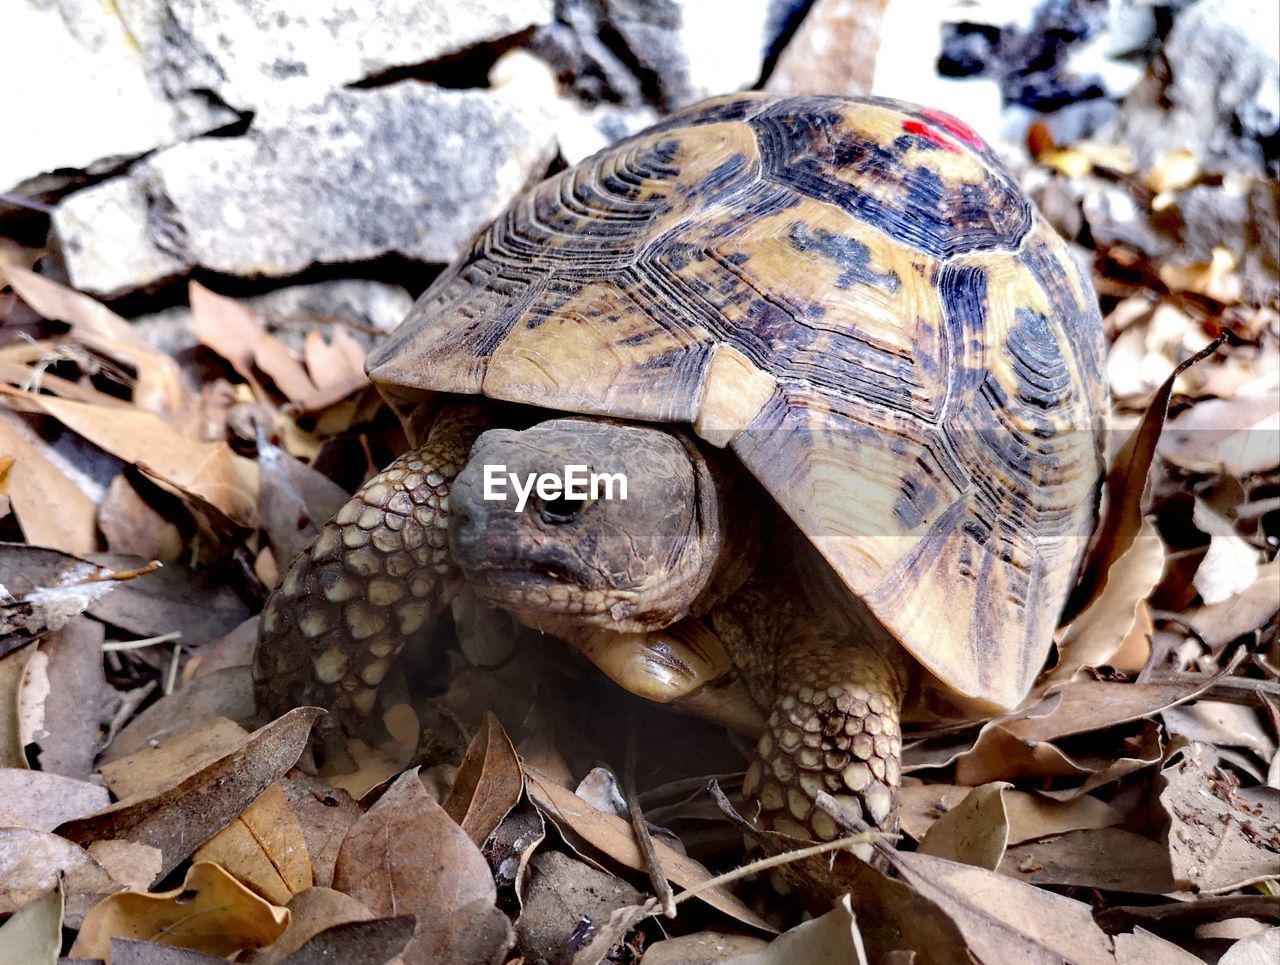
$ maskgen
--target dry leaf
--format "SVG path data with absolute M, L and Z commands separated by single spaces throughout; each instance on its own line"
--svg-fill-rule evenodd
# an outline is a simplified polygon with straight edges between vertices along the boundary
M 1073 831 L 1057 837 L 1010 847 L 999 867 L 1000 873 L 1027 883 L 1065 885 L 1106 890 L 1152 894 L 1164 894 L 1175 890 L 1167 849 L 1154 841 L 1117 828 Z
M 188 872 L 182 887 L 163 893 L 120 893 L 106 898 L 89 913 L 71 949 L 71 956 L 111 959 L 111 939 L 115 936 L 151 940 L 225 957 L 241 951 L 270 944 L 285 930 L 290 912 L 261 899 L 212 862 L 195 863 Z
M 324 887 L 313 887 L 295 895 L 287 905 L 291 915 L 288 927 L 275 942 L 254 954 L 252 958 L 253 965 L 274 965 L 291 955 L 320 933 L 338 925 L 372 920 L 377 917 L 362 903 L 343 893 Z
M 563 830 L 572 832 L 595 848 L 627 867 L 640 871 L 646 870 L 646 864 L 629 823 L 613 815 L 599 811 L 572 792 L 559 786 L 534 770 L 526 768 L 527 789 L 530 796 L 552 822 Z M 712 877 L 705 867 L 655 839 L 653 843 L 664 872 L 671 882 L 684 888 L 693 888 Z M 716 888 L 698 893 L 699 900 L 745 924 L 767 931 L 775 930 L 725 889 Z
M 1193 583 L 1204 602 L 1210 605 L 1227 600 L 1249 588 L 1257 580 L 1259 564 L 1257 550 L 1237 534 L 1231 521 L 1217 513 L 1204 500 L 1196 499 L 1193 514 L 1196 527 L 1211 537 L 1209 548 L 1196 571 Z
M 313 724 L 322 712 L 315 708 L 297 708 L 248 736 L 236 750 L 206 766 L 176 775 L 169 790 L 147 798 L 124 800 L 95 815 L 61 825 L 60 832 L 70 840 L 84 844 L 100 840 L 121 838 L 157 847 L 163 854 L 162 874 L 167 873 L 240 813 L 247 805 L 295 764 L 305 745 Z
M 54 887 L 61 875 L 70 905 L 79 903 L 79 917 L 102 897 L 120 890 L 122 885 L 112 878 L 106 869 L 83 849 L 54 834 L 26 829 L 0 827 L 0 915 L 11 913 Z M 67 914 L 73 927 L 79 920 L 69 906 Z
M 286 797 L 278 784 L 272 784 L 230 824 L 216 834 L 195 852 L 193 860 L 215 862 L 273 904 L 287 905 L 292 898 L 312 886 L 312 871 L 301 826 L 289 808 Z
M 233 721 L 216 716 L 189 729 L 161 738 L 154 738 L 138 751 L 103 763 L 100 768 L 101 776 L 118 799 L 150 796 L 172 786 L 176 775 L 205 766 L 230 753 L 244 741 L 247 731 Z
M 59 551 L 26 545 L 0 543 L 0 584 L 6 588 L 7 597 L 0 597 L 0 656 L 31 639 L 62 627 L 112 590 L 126 575 Z
M 0 768 L 0 827 L 15 827 L 46 831 L 51 831 L 62 822 L 90 814 L 108 806 L 110 798 L 106 789 L 98 785 L 49 773 L 24 769 Z
M 752 936 L 703 931 L 692 934 L 656 942 L 646 947 L 643 960 L 644 965 L 712 965 L 717 962 L 728 962 L 745 955 L 762 951 L 768 944 L 765 940 Z
M 381 917 L 410 914 L 417 918 L 415 937 L 402 956 L 408 965 L 423 963 L 469 965 L 474 962 L 500 962 L 513 941 L 510 922 L 495 906 L 496 891 L 490 869 L 474 843 L 427 794 L 415 768 L 402 774 L 375 805 L 352 826 L 340 851 L 334 873 L 334 887 L 356 898 Z
M 116 736 L 102 754 L 102 761 L 112 761 L 141 749 L 154 741 L 161 741 L 218 717 L 225 717 L 243 726 L 252 726 L 257 714 L 253 701 L 251 672 L 248 666 L 237 666 L 197 677 L 185 686 L 161 698 L 134 717 Z
M 999 865 L 1008 843 L 1010 831 L 1003 794 L 1011 785 L 1001 782 L 993 782 L 972 789 L 967 796 L 932 825 L 918 848 L 918 852 L 993 870 Z
M 95 525 L 96 503 L 90 494 L 73 480 L 66 464 L 54 457 L 51 451 L 17 413 L 0 408 L 0 458 L 13 460 L 4 475 L 0 489 L 8 498 L 28 542 L 75 554 L 90 553 L 97 549 Z
M 1159 443 L 1158 452 L 1164 458 L 1189 471 L 1211 473 L 1225 472 L 1237 477 L 1274 469 L 1280 461 L 1277 441 L 1280 437 L 1280 393 L 1273 389 L 1255 394 L 1241 394 L 1229 399 L 1202 399 L 1169 422 Z
M 50 891 L 19 909 L 0 927 L 0 961 L 33 965 L 57 965 L 62 944 L 63 896 L 60 882 Z
M 1280 957 L 1280 927 L 1272 927 L 1258 934 L 1241 939 L 1231 946 L 1218 961 L 1218 965 L 1273 965 Z
M 333 870 L 341 845 L 350 827 L 360 815 L 359 809 L 348 793 L 332 786 L 322 780 L 295 769 L 280 782 L 292 812 L 299 822 L 311 862 L 314 881 L 317 887 L 327 888 L 332 884 Z
M 811 965 L 867 965 L 868 960 L 849 897 L 845 895 L 836 904 L 835 908 L 825 914 L 796 926 L 772 940 L 766 948 L 726 960 L 734 965 L 789 965 L 801 962 Z
M 344 965 L 383 965 L 390 962 L 399 962 L 413 938 L 416 921 L 412 915 L 337 924 L 315 935 L 302 947 L 281 961 L 285 965 L 329 965 L 338 961 Z
M 280 448 L 261 438 L 258 443 L 258 459 L 261 469 L 260 522 L 277 560 L 287 563 L 305 549 L 318 534 L 321 526 L 347 502 L 349 494 L 327 477 L 299 461 Z
M 523 793 L 524 783 L 523 774 L 515 750 L 497 718 L 491 713 L 486 713 L 483 723 L 468 748 L 443 807 L 452 819 L 462 827 L 477 845 L 481 846 L 507 813 L 515 806 Z
M 33 734 L 42 770 L 72 778 L 88 779 L 93 772 L 95 757 L 103 741 L 102 722 L 110 719 L 119 704 L 119 692 L 108 686 L 104 677 L 102 647 L 105 634 L 103 624 L 80 615 L 42 641 L 41 647 L 48 657 L 49 695 L 45 702 L 43 725 Z

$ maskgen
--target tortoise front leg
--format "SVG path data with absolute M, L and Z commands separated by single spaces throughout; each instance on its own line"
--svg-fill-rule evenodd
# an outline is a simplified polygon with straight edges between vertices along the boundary
M 312 743 L 324 760 L 349 763 L 344 739 L 367 724 L 377 705 L 378 687 L 408 638 L 431 623 L 448 604 L 461 585 L 461 574 L 448 555 L 448 488 L 465 463 L 474 440 L 490 424 L 481 406 L 459 405 L 443 411 L 422 446 L 403 455 L 363 485 L 324 527 L 309 548 L 295 558 L 262 611 L 253 672 L 258 709 L 272 718 L 300 705 L 322 706 L 331 712 L 318 723 Z
M 749 766 L 743 793 L 759 805 L 762 826 L 794 837 L 832 840 L 842 832 L 833 819 L 813 804 L 819 791 L 826 791 L 877 830 L 897 831 L 901 744 L 899 713 L 908 674 L 900 648 L 891 642 L 852 641 L 834 628 L 802 622 L 782 647 L 777 666 L 776 689 L 766 732 L 757 745 L 757 759 Z

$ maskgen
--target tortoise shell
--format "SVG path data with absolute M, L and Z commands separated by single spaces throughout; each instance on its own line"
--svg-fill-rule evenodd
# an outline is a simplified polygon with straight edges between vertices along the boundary
M 949 115 L 885 100 L 745 94 L 705 101 L 552 177 L 517 199 L 421 297 L 406 322 L 368 359 L 370 377 L 391 396 L 433 391 L 473 394 L 576 413 L 691 425 L 705 441 L 729 446 L 888 630 L 940 681 L 971 698 L 1007 708 L 1021 701 L 1041 667 L 1095 517 L 1101 464 L 1099 426 L 1105 405 L 1100 318 L 1094 293 L 1067 250 L 981 139 Z

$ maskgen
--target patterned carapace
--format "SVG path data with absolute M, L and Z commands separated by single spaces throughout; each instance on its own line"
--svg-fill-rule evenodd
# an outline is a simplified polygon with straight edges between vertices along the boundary
M 883 100 L 745 95 L 723 97 L 676 116 L 551 178 L 515 202 L 432 287 L 403 327 L 369 359 L 371 377 L 390 390 L 480 394 L 559 410 L 640 420 L 688 422 L 712 444 L 729 445 L 882 623 L 938 678 L 966 695 L 1007 706 L 1018 703 L 1040 667 L 1093 520 L 1100 466 L 1097 429 L 1104 407 L 1100 321 L 1094 297 L 1068 252 L 977 134 L 950 116 Z

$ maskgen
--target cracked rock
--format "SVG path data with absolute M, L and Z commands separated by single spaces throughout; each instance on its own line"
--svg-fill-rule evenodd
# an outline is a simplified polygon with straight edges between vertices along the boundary
M 446 263 L 529 182 L 541 177 L 555 152 L 555 135 L 540 117 L 501 95 L 481 90 L 445 90 L 410 80 L 383 88 L 334 92 L 318 104 L 261 113 L 248 133 L 238 137 L 200 139 L 168 148 L 134 168 L 127 177 L 87 189 L 65 199 L 53 214 L 53 233 L 72 285 L 103 298 L 161 283 L 195 266 L 241 276 L 287 276 L 316 263 L 358 262 L 394 252 L 427 263 Z

